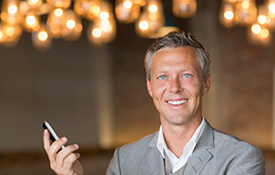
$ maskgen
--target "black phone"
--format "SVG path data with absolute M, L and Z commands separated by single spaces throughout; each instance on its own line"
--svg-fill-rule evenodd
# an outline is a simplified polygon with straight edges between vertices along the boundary
M 52 142 L 53 142 L 59 139 L 59 137 L 56 133 L 53 128 L 48 121 L 44 121 L 43 124 L 43 128 L 48 130 L 50 133 L 50 138 Z M 62 149 L 66 148 L 64 147 L 66 146 L 62 146 Z

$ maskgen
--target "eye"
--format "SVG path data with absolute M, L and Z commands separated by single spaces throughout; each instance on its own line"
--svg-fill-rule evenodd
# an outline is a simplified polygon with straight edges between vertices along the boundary
M 159 76 L 158 79 L 163 80 L 167 78 L 165 75 L 161 75 L 163 76 Z
M 188 74 L 184 74 L 183 77 L 185 78 L 189 78 L 193 75 L 186 73 Z

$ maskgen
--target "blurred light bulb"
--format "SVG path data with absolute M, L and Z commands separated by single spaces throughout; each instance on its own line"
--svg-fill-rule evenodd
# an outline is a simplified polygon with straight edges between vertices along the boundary
M 100 18 L 95 19 L 94 22 L 89 24 L 87 32 L 89 41 L 94 44 L 97 45 L 101 45 L 105 43 L 108 43 L 114 40 L 116 35 L 116 22 L 112 11 L 112 7 L 111 4 L 105 1 L 104 0 L 101 4 L 100 8 L 101 10 L 99 17 Z
M 101 23 L 102 29 L 105 31 L 107 31 L 107 28 L 109 28 L 110 24 L 109 20 L 102 20 Z
M 45 24 L 44 24 L 39 28 L 40 29 L 32 33 L 32 41 L 35 48 L 40 51 L 45 51 L 49 49 L 51 45 L 52 39 L 50 35 L 45 26 Z
M 42 41 L 43 41 L 47 40 L 48 36 L 48 33 L 45 31 L 40 31 L 38 34 L 38 39 Z
M 12 25 L 8 24 L 4 24 L 3 28 L 2 29 L 4 40 L 4 46 L 9 47 L 15 46 L 18 42 L 20 38 L 20 37 L 22 34 L 22 26 L 18 24 Z
M 247 1 L 243 1 L 241 4 L 242 8 L 244 9 L 248 9 L 249 7 L 249 2 Z
M 66 24 L 67 28 L 72 29 L 76 26 L 76 22 L 72 19 L 71 19 L 67 21 Z
M 102 31 L 98 28 L 96 28 L 92 30 L 92 35 L 97 38 L 98 38 L 102 35 Z
M 28 32 L 30 32 L 38 30 L 40 27 L 40 21 L 39 16 L 34 12 L 30 11 L 25 15 L 25 19 L 23 25 L 24 29 Z
M 55 8 L 57 9 L 53 9 L 49 14 L 47 20 L 47 24 L 46 24 L 49 29 L 49 33 L 50 32 L 52 37 L 55 38 L 60 38 L 62 34 L 63 30 L 66 26 L 66 17 L 65 12 L 64 10 L 60 8 Z
M 271 38 L 271 34 L 268 29 L 261 26 L 257 24 L 253 24 L 255 25 L 252 25 L 250 32 L 248 32 L 249 36 L 248 38 L 251 42 L 252 43 L 256 45 L 265 46 L 271 45 L 270 44 Z
M 158 11 L 158 7 L 154 4 L 150 5 L 148 9 L 149 9 L 149 12 L 154 13 L 156 13 Z
M 271 13 L 275 13 L 275 4 L 270 4 L 268 7 L 268 8 Z
M 228 20 L 232 20 L 234 18 L 234 14 L 233 11 L 227 10 L 229 11 L 224 12 L 224 17 Z
M 197 4 L 196 0 L 173 0 L 172 9 L 173 14 L 177 17 L 183 18 L 187 18 L 192 16 L 195 15 L 197 8 Z
M 11 14 L 15 14 L 17 11 L 17 6 L 16 5 L 12 5 L 8 7 L 8 12 Z
M 263 38 L 263 39 L 268 37 L 269 35 L 269 30 L 265 28 L 263 28 L 260 33 L 260 37 Z
M 28 25 L 32 25 L 35 24 L 36 20 L 34 16 L 28 16 L 26 19 L 26 21 Z
M 23 16 L 20 11 L 19 8 L 19 0 L 3 0 L 1 6 L 1 20 L 5 23 L 12 25 L 14 25 L 21 24 L 23 21 Z
M 101 9 L 100 8 L 98 5 L 93 5 L 95 6 L 91 6 L 89 9 L 89 11 L 91 14 L 95 14 L 97 17 L 97 14 L 99 14 Z
M 103 20 L 107 20 L 109 17 L 109 13 L 107 12 L 103 12 L 100 14 L 100 18 Z
M 11 26 L 7 26 L 5 30 L 6 34 L 9 36 L 13 36 L 15 33 L 15 29 Z
M 82 30 L 82 25 L 80 17 L 72 10 L 65 10 L 64 13 L 64 17 L 63 22 L 60 23 L 60 33 L 63 39 L 67 40 L 68 41 L 74 41 L 80 38 Z
M 149 27 L 149 25 L 147 21 L 141 21 L 139 24 L 139 28 L 142 30 L 147 30 Z
M 138 17 L 140 13 L 140 6 L 134 1 L 136 0 L 116 0 L 116 5 L 115 10 L 116 16 L 118 20 L 119 21 L 123 23 L 130 23 L 135 21 Z
M 128 8 L 126 9 L 130 9 L 132 6 L 132 2 L 128 0 L 127 0 L 123 2 L 123 7 Z
M 255 0 L 244 0 L 240 1 L 236 1 L 238 2 L 235 4 L 235 16 L 236 22 L 237 24 L 245 26 L 250 25 L 257 19 L 257 9 Z
M 160 0 L 149 0 L 145 11 L 143 11 L 138 20 L 135 27 L 137 34 L 142 37 L 149 37 L 157 33 L 159 33 L 158 32 L 164 24 L 164 16 L 162 8 L 162 4 Z
M 261 26 L 257 24 L 253 24 L 255 25 L 252 25 L 251 30 L 254 34 L 259 34 L 261 31 Z
M 225 27 L 230 28 L 234 26 L 235 24 L 235 12 L 234 8 L 235 8 L 234 4 L 229 2 L 223 1 L 221 5 L 220 11 L 219 14 L 219 19 L 221 24 Z
M 267 23 L 267 17 L 264 15 L 259 15 L 258 17 L 258 21 L 260 24 L 264 24 Z
M 55 16 L 60 17 L 63 15 L 63 10 L 59 8 L 57 8 L 57 10 L 56 8 L 54 12 Z

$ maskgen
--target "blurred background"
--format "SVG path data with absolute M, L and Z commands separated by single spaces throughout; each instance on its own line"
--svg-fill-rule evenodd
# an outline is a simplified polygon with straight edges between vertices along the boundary
M 156 37 L 161 36 L 170 31 L 181 30 L 192 33 L 205 47 L 212 59 L 211 69 L 212 83 L 210 91 L 204 98 L 203 116 L 217 129 L 245 140 L 262 149 L 266 162 L 266 174 L 275 174 L 275 70 L 275 40 L 273 36 L 275 27 L 275 0 L 217 0 L 213 1 L 197 0 L 67 0 L 46 1 L 32 0 L 25 1 L 12 0 L 1 1 L 0 46 L 0 175 L 37 175 L 52 174 L 42 143 L 42 121 L 48 120 L 60 136 L 67 136 L 70 143 L 79 143 L 81 158 L 86 174 L 104 175 L 109 162 L 116 147 L 136 140 L 159 129 L 159 116 L 147 91 L 143 61 L 146 49 L 152 44 Z

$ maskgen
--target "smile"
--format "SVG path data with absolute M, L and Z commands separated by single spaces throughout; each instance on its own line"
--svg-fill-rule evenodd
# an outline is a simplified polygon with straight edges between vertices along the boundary
M 175 105 L 180 105 L 185 103 L 189 100 L 180 100 L 176 101 L 168 101 L 167 100 L 168 104 Z

